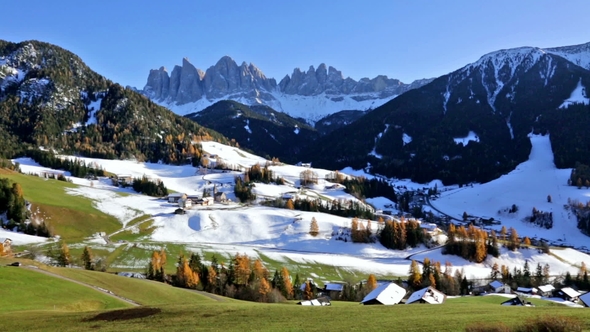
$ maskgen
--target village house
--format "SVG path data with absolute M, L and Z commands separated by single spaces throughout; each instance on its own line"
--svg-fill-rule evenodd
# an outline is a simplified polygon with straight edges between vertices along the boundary
M 526 301 L 524 297 L 520 296 L 517 296 L 513 298 L 508 300 L 501 303 L 501 305 L 506 306 L 535 306 L 530 302 Z
M 554 286 L 550 284 L 546 284 L 548 285 L 543 285 L 538 287 L 538 292 L 537 294 L 543 297 L 550 297 L 553 295 L 553 291 L 555 290 Z
M 123 186 L 128 185 L 132 185 L 133 183 L 133 178 L 131 175 L 125 174 L 118 174 L 120 175 L 116 175 L 118 185 Z
M 561 289 L 554 291 L 554 296 L 561 298 L 567 301 L 574 302 L 578 299 L 581 294 L 575 290 L 570 287 L 565 287 Z
M 532 295 L 536 295 L 538 291 L 538 289 L 533 287 L 534 288 L 518 287 L 516 291 L 518 293 Z
M 323 290 L 322 291 L 323 294 L 327 295 L 331 298 L 337 299 L 341 297 L 342 292 L 344 288 L 344 284 L 336 283 L 326 283 Z
M 200 199 L 199 199 L 195 202 L 195 206 L 196 205 L 206 206 L 213 205 L 214 201 L 213 197 L 204 197 Z
M 420 303 L 435 304 L 442 304 L 446 299 L 446 295 L 432 287 L 428 287 L 424 288 L 415 292 L 407 299 L 406 304 Z
M 221 192 L 216 192 L 214 195 L 214 201 L 219 203 L 223 203 L 227 201 L 227 198 L 225 193 Z
M 584 294 L 580 296 L 579 295 L 579 299 L 586 307 L 590 307 L 590 292 L 588 292 Z
M 501 293 L 510 294 L 512 291 L 510 286 L 496 280 L 494 280 L 488 284 L 490 292 L 497 293 Z
M 186 199 L 187 197 L 187 195 L 182 193 L 172 193 L 167 196 L 168 203 L 177 203 L 182 199 Z
M 8 238 L 0 238 L 0 244 L 3 246 L 0 246 L 0 256 L 3 256 L 11 254 L 12 252 L 11 248 L 12 240 Z
M 400 286 L 395 283 L 384 283 L 380 285 L 363 298 L 360 304 L 367 305 L 394 305 L 400 303 L 403 298 L 407 292 L 404 288 Z
M 178 202 L 179 208 L 184 209 L 188 209 L 192 208 L 193 204 L 193 202 L 191 199 L 185 198 L 180 198 Z

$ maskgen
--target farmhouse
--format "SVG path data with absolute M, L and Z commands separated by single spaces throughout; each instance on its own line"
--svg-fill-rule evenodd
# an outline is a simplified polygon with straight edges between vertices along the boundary
M 133 182 L 133 178 L 131 175 L 125 174 L 120 174 L 115 177 L 117 177 L 117 181 L 119 185 L 131 185 Z
M 502 293 L 509 294 L 511 293 L 511 289 L 510 286 L 503 283 L 499 281 L 495 280 L 496 281 L 493 281 L 488 284 L 490 291 L 490 292 L 497 293 Z
M 193 204 L 193 202 L 191 199 L 185 198 L 181 198 L 178 202 L 179 208 L 184 209 L 188 209 L 192 208 Z
M 518 287 L 516 291 L 518 293 L 527 294 L 532 295 L 537 294 L 538 290 L 539 289 L 532 287 L 534 288 Z
M 501 303 L 501 305 L 506 306 L 535 306 L 533 304 L 529 302 L 524 299 L 524 297 L 518 296 Z
M 322 289 L 322 293 L 336 299 L 340 297 L 344 287 L 344 284 L 336 283 L 325 283 L 323 291 Z
M 365 297 L 361 302 L 361 304 L 366 305 L 393 305 L 397 304 L 402 300 L 406 293 L 406 290 L 400 286 L 394 283 L 384 283 L 376 288 L 367 295 Z
M 11 253 L 11 248 L 12 240 L 8 238 L 0 238 L 0 256 L 2 256 L 7 255 Z
M 222 203 L 227 201 L 227 198 L 225 193 L 221 192 L 216 192 L 214 195 L 214 201 L 217 202 Z
M 419 303 L 438 304 L 442 304 L 446 299 L 446 295 L 432 287 L 428 287 L 415 292 L 410 296 L 406 302 L 406 304 Z
M 195 205 L 199 205 L 206 206 L 213 205 L 214 201 L 213 197 L 204 197 L 200 199 L 198 199 L 195 203 Z
M 579 299 L 586 307 L 590 307 L 590 292 L 588 292 L 584 294 L 580 296 L 579 295 Z
M 554 286 L 550 284 L 546 284 L 548 285 L 543 285 L 538 287 L 538 295 L 545 297 L 550 297 L 553 295 L 553 291 L 555 290 Z
M 187 197 L 187 195 L 182 193 L 170 193 L 167 198 L 169 203 L 177 203 L 182 199 L 186 199 Z
M 307 300 L 301 301 L 297 303 L 298 305 L 309 306 L 330 306 L 331 304 L 330 299 L 327 297 L 318 297 L 317 299 Z
M 575 290 L 570 287 L 565 287 L 561 289 L 554 292 L 554 295 L 567 301 L 571 301 L 572 302 L 576 301 L 581 294 Z

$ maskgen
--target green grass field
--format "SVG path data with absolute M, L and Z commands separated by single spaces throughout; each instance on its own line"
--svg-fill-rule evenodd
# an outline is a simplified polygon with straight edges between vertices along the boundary
M 5 170 L 0 170 L 0 176 L 20 184 L 23 189 L 25 199 L 33 203 L 32 211 L 41 215 L 50 217 L 48 223 L 55 234 L 59 234 L 62 238 L 68 242 L 78 241 L 97 232 L 111 233 L 121 228 L 120 222 L 114 217 L 106 214 L 94 207 L 90 198 L 66 194 L 66 189 L 79 187 L 74 184 L 62 181 L 45 179 L 39 177 L 22 174 Z
M 264 304 L 235 301 L 231 302 L 205 302 L 194 304 L 171 304 L 158 306 L 161 312 L 151 316 L 126 320 L 104 321 L 88 321 L 98 313 L 81 313 L 73 314 L 41 312 L 36 314 L 37 320 L 26 320 L 26 313 L 0 313 L 0 320 L 7 330 L 46 331 L 76 331 L 97 329 L 101 331 L 182 331 L 186 330 L 213 331 L 341 331 L 355 330 L 360 331 L 462 331 L 470 324 L 483 324 L 488 325 L 501 322 L 508 326 L 515 326 L 523 323 L 530 318 L 550 315 L 575 316 L 585 323 L 585 329 L 590 328 L 590 310 L 569 308 L 561 306 L 525 307 L 503 307 L 498 304 L 506 299 L 499 297 L 471 297 L 467 298 L 450 299 L 443 305 L 427 305 L 363 306 L 356 303 L 342 302 L 333 302 L 332 307 L 303 307 L 292 304 Z
M 4 312 L 32 310 L 69 311 L 90 311 L 131 307 L 130 305 L 93 289 L 71 282 L 20 267 L 12 267 L 0 266 L 0 312 Z

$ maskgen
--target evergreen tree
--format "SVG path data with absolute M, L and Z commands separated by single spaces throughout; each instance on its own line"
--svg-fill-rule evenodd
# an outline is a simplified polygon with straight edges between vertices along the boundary
M 69 249 L 65 241 L 61 241 L 60 248 L 58 252 L 57 259 L 57 265 L 62 267 L 69 266 L 71 263 L 71 258 L 70 254 Z
M 85 245 L 81 258 L 83 263 L 86 270 L 94 270 L 93 261 L 93 256 L 90 247 L 86 246 Z

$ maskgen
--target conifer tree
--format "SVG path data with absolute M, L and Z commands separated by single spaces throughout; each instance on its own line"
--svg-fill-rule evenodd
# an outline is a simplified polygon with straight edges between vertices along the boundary
M 260 298 L 262 302 L 266 302 L 268 293 L 270 293 L 271 289 L 271 288 L 267 279 L 263 278 L 259 280 L 259 288 L 258 292 L 260 296 Z
M 286 203 L 285 207 L 290 210 L 294 210 L 294 204 L 292 199 L 289 199 Z
M 508 246 L 510 250 L 515 251 L 518 247 L 519 241 L 518 237 L 519 238 L 517 231 L 513 228 L 511 226 L 510 231 L 510 235 L 509 246 Z
M 374 274 L 370 274 L 368 277 L 367 282 L 367 289 L 369 293 L 377 287 L 377 282 L 376 278 Z
M 236 253 L 233 262 L 234 276 L 235 274 L 234 283 L 237 285 L 247 285 L 251 273 L 250 260 L 246 254 L 242 255 Z
M 313 298 L 312 286 L 311 288 L 311 283 L 308 279 L 305 283 L 305 287 L 303 293 L 303 299 L 306 300 L 311 300 L 312 296 Z
M 507 234 L 507 230 L 505 226 L 502 226 L 500 234 L 501 235 L 501 239 L 505 241 L 506 239 Z
M 529 238 L 528 237 L 524 237 L 523 242 L 524 246 L 528 248 L 531 244 L 531 242 Z
M 421 285 L 421 281 L 422 283 L 421 277 L 420 270 L 416 261 L 412 260 L 409 273 L 410 275 L 408 281 L 410 285 L 413 289 L 418 289 Z
M 316 236 L 319 234 L 319 227 L 317 222 L 315 218 L 316 217 L 312 217 L 310 225 L 310 230 L 309 234 L 315 237 Z
M 57 262 L 58 266 L 63 266 L 63 267 L 67 266 L 71 264 L 71 258 L 70 254 L 69 249 L 65 241 L 61 241 L 60 249 L 57 256 Z
M 283 284 L 282 288 L 283 294 L 287 299 L 291 299 L 293 295 L 293 288 L 289 273 L 289 272 L 286 267 L 282 267 L 281 273 L 281 277 Z
M 94 269 L 92 259 L 93 261 L 93 256 L 90 247 L 86 246 L 85 245 L 81 258 L 84 265 L 84 268 L 87 270 L 92 270 Z

